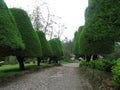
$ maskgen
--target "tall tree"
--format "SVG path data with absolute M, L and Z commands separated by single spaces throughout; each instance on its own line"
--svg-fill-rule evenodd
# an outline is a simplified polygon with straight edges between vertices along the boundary
M 64 52 L 64 58 L 69 59 L 70 59 L 70 58 L 73 53 L 73 41 L 71 40 L 67 41 L 66 40 L 63 44 Z
M 56 37 L 60 38 L 63 33 L 65 28 L 66 28 L 64 24 L 62 22 L 61 20 L 60 22 L 61 18 L 61 17 L 56 16 L 53 14 L 51 12 L 47 3 L 43 1 L 36 1 L 39 3 L 41 2 L 42 4 L 36 4 L 36 6 L 33 10 L 33 11 L 30 15 L 33 25 L 34 29 L 37 30 L 42 30 L 45 34 L 47 37 L 47 38 L 51 39 L 55 37 L 58 38 Z
M 75 32 L 74 37 L 74 42 L 73 51 L 77 58 L 78 57 L 80 56 L 80 35 L 82 31 L 83 27 L 84 26 L 81 26 L 77 29 L 79 30 Z
M 41 43 L 42 51 L 42 57 L 40 58 L 38 58 L 38 67 L 40 64 L 41 60 L 45 59 L 52 56 L 53 53 L 51 49 L 50 45 L 49 45 L 44 33 L 42 32 L 44 31 L 37 31 L 39 30 L 36 31 L 39 37 Z
M 8 9 L 7 5 L 5 4 L 4 0 L 0 0 L 0 56 L 4 56 L 11 55 L 13 51 L 13 50 L 17 50 L 24 49 L 25 47 L 22 40 L 20 33 L 18 30 L 16 23 L 11 13 Z
M 40 57 L 42 56 L 42 52 L 41 45 L 38 35 L 36 33 L 33 28 L 29 17 L 28 16 L 27 12 L 21 9 L 17 8 L 12 8 L 10 9 L 12 13 L 13 14 L 17 24 L 17 26 L 21 34 L 26 47 L 25 50 L 20 51 L 16 51 L 15 54 L 17 57 L 20 67 L 21 71 L 22 70 L 26 69 L 24 68 L 24 64 L 23 61 L 24 63 L 24 58 L 27 57 Z
M 58 38 L 54 38 L 54 39 L 49 40 L 49 42 L 52 48 L 53 54 L 52 59 L 55 60 L 56 63 L 58 63 L 58 62 L 63 56 L 63 47 L 61 42 Z
M 115 5 L 115 7 L 118 2 L 119 3 L 118 1 L 114 3 L 113 2 L 112 4 L 113 0 L 89 0 L 89 4 L 87 9 L 86 10 L 85 17 L 86 19 L 85 26 L 82 31 L 80 38 L 80 48 L 81 46 L 80 53 L 83 54 L 84 54 L 88 56 L 88 55 L 105 54 L 111 53 L 114 49 L 114 45 L 116 32 L 115 27 L 113 29 L 114 23 L 113 18 L 115 13 L 114 11 L 111 7 Z M 116 10 L 115 8 L 114 9 Z

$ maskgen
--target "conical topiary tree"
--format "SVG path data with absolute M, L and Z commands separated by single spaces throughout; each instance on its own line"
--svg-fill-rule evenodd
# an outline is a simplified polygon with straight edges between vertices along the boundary
M 34 30 L 31 23 L 30 18 L 29 18 L 27 13 L 25 13 L 27 12 L 21 9 L 16 8 L 12 8 L 10 9 L 16 21 L 17 25 L 18 28 L 21 34 L 26 47 L 25 50 L 20 51 L 16 51 L 15 54 L 17 57 L 19 64 L 20 62 L 20 67 L 23 71 L 24 67 L 24 65 L 23 60 L 24 62 L 24 57 L 40 57 L 42 56 L 42 52 L 41 45 L 39 38 L 37 34 Z
M 39 30 L 36 31 L 39 37 L 41 43 L 42 51 L 42 57 L 40 58 L 38 58 L 38 67 L 40 64 L 41 60 L 43 60 L 51 56 L 52 56 L 52 49 L 51 51 L 50 46 L 46 38 L 44 33 L 42 32 L 44 31 L 37 31 Z
M 57 64 L 59 59 L 60 60 L 63 55 L 63 48 L 61 42 L 58 38 L 54 38 L 54 39 L 49 40 L 50 45 L 52 48 L 53 54 L 52 58 Z
M 117 3 L 116 2 L 112 4 L 113 0 L 89 0 L 89 4 L 87 9 L 86 10 L 85 16 L 86 20 L 85 25 L 81 33 L 80 38 L 80 53 L 85 55 L 88 56 L 100 54 L 106 54 L 111 53 L 114 49 L 114 42 L 117 35 L 118 37 L 117 32 L 118 34 L 117 30 L 113 30 L 115 29 L 114 25 L 114 23 L 115 25 L 114 20 L 116 21 L 117 20 L 113 18 L 115 13 L 116 16 L 116 12 L 114 12 L 114 10 L 116 11 L 115 7 L 114 9 L 110 8 L 116 6 L 115 4 L 119 3 L 118 0 L 117 1 Z
M 63 45 L 59 38 L 55 38 L 57 43 L 58 43 L 60 50 L 60 58 L 58 59 L 63 59 L 64 54 Z
M 77 58 L 81 56 L 80 51 L 79 53 L 80 49 L 79 51 L 80 47 L 79 43 L 80 41 L 80 35 L 82 31 L 83 27 L 84 26 L 81 26 L 77 29 L 79 30 L 75 32 L 74 37 L 74 42 L 73 51 L 75 55 Z
M 16 23 L 11 13 L 7 7 L 4 1 L 5 0 L 0 0 L 0 56 L 4 56 L 11 55 L 14 49 L 15 50 L 19 50 L 24 48 L 24 45 L 19 31 L 18 30 Z

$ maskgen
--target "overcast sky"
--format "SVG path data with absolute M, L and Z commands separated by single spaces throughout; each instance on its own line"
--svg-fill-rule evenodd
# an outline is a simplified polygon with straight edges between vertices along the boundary
M 44 0 L 42 1 L 46 1 L 48 4 L 51 12 L 57 16 L 59 16 L 63 19 L 62 20 L 65 24 L 67 28 L 64 32 L 64 36 L 67 37 L 69 38 L 67 39 L 73 39 L 74 35 L 74 33 L 78 28 L 79 26 L 84 25 L 84 12 L 88 4 L 88 0 Z M 8 7 L 19 7 L 25 9 L 28 13 L 33 9 L 34 5 L 36 5 L 37 2 L 34 2 L 38 0 L 4 0 L 6 3 Z

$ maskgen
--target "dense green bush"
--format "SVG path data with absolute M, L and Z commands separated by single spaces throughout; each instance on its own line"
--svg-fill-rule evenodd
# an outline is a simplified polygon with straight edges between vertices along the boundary
M 12 50 L 17 50 L 24 49 L 24 45 L 19 31 L 18 30 L 16 23 L 11 13 L 7 7 L 4 1 L 2 0 L 0 0 L 0 56 L 4 55 L 4 56 L 12 54 Z
M 119 58 L 116 62 L 116 64 L 112 67 L 113 79 L 116 83 L 116 85 L 120 87 L 120 60 Z
M 112 67 L 114 63 L 110 61 L 106 60 L 94 60 L 96 61 L 93 60 L 89 62 L 85 60 L 82 60 L 80 64 L 83 65 L 87 66 L 93 69 L 97 69 L 103 71 L 109 71 L 110 72 Z
M 116 60 L 120 58 L 120 49 L 116 50 L 110 54 L 107 55 L 106 54 L 105 59 L 112 60 Z

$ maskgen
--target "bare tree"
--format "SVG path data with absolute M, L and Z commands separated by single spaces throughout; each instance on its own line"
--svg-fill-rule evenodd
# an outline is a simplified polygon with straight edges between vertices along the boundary
M 51 38 L 56 37 L 60 38 L 63 33 L 64 29 L 66 28 L 64 24 L 60 21 L 61 19 L 61 17 L 56 16 L 53 14 L 51 14 L 49 7 L 47 3 L 41 0 L 39 1 L 43 2 L 39 5 L 39 4 L 35 6 L 35 7 L 31 15 L 30 16 L 32 20 L 33 26 L 35 30 L 42 30 L 49 39 L 53 39 Z
M 38 30 L 42 30 L 43 29 L 45 20 L 43 16 L 39 6 L 36 6 L 32 13 L 31 17 L 33 24 L 34 29 Z

